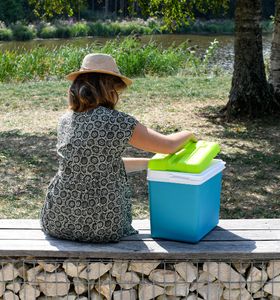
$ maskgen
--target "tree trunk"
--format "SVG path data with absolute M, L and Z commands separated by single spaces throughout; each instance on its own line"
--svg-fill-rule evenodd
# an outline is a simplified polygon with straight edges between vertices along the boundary
M 139 13 L 139 6 L 137 1 L 135 1 L 135 10 L 137 17 Z
M 133 0 L 131 4 L 130 2 L 131 6 L 131 13 L 130 11 L 131 17 L 134 17 L 135 13 L 135 1 Z
M 266 79 L 262 48 L 262 34 L 260 25 L 261 17 L 261 0 L 237 0 L 235 14 L 235 36 L 234 49 L 235 53 L 234 64 L 234 69 L 231 89 L 228 102 L 225 108 L 227 119 L 242 117 L 254 118 L 263 116 L 268 113 L 271 113 L 274 109 L 274 103 L 273 94 Z
M 121 4 L 120 2 L 122 12 L 122 16 L 125 17 L 125 5 L 124 0 L 121 0 Z
M 275 13 L 274 30 L 273 34 L 271 50 L 270 65 L 270 70 L 269 83 L 272 84 L 273 88 L 274 88 L 275 96 L 279 103 L 280 103 L 280 0 L 276 0 L 275 3 Z
M 80 21 L 80 13 L 81 7 L 81 3 L 82 2 L 78 1 L 78 21 Z
M 110 0 L 105 0 L 105 17 L 109 16 L 108 15 L 109 1 Z
M 115 0 L 115 14 L 117 18 L 118 15 L 118 0 Z

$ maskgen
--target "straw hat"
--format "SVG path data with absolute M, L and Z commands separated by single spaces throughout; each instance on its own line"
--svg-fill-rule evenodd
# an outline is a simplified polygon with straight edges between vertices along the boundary
M 96 54 L 89 54 L 84 57 L 81 67 L 79 71 L 69 73 L 66 77 L 69 80 L 75 80 L 78 75 L 86 73 L 103 73 L 113 75 L 118 77 L 128 86 L 132 84 L 132 80 L 126 77 L 121 74 L 113 57 L 109 55 L 105 54 L 98 53 Z

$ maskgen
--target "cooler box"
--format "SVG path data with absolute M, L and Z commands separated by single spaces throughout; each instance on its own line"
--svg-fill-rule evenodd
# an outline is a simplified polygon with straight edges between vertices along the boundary
M 219 219 L 220 199 L 222 175 L 222 171 L 225 167 L 225 163 L 221 160 L 213 159 L 209 167 L 199 174 L 177 172 L 161 171 L 148 169 L 148 173 L 147 177 L 148 181 L 150 209 L 151 231 L 152 237 L 195 243 L 201 239 L 218 224 Z

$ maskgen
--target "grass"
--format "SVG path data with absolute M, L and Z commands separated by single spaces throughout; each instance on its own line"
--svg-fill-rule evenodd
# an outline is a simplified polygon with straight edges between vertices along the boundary
M 193 131 L 201 139 L 218 141 L 223 149 L 219 157 L 226 161 L 227 167 L 224 173 L 221 201 L 221 218 L 254 218 L 279 217 L 280 210 L 279 203 L 280 199 L 279 184 L 280 177 L 279 130 L 279 120 L 270 120 L 250 122 L 224 123 L 212 117 L 219 108 L 226 103 L 231 79 L 228 75 L 211 77 L 205 75 L 200 77 L 182 76 L 158 77 L 149 76 L 135 79 L 133 85 L 122 96 L 118 109 L 130 113 L 147 126 L 164 133 L 169 133 L 185 129 Z M 38 218 L 44 199 L 46 188 L 57 169 L 57 156 L 55 151 L 57 118 L 66 111 L 67 100 L 66 96 L 69 83 L 65 81 L 41 81 L 21 83 L 0 83 L 1 94 L 0 99 L 0 218 Z M 135 218 L 147 217 L 149 213 L 146 172 L 128 174 L 133 194 L 133 214 Z M 131 148 L 127 149 L 126 156 L 142 156 L 151 157 L 152 154 Z
M 191 74 L 211 73 L 213 69 L 209 66 L 218 46 L 217 40 L 211 44 L 202 58 L 192 50 L 188 49 L 188 44 L 184 43 L 178 46 L 173 45 L 166 49 L 152 41 L 143 46 L 137 38 L 132 37 L 128 37 L 120 41 L 117 39 L 107 41 L 105 45 L 99 45 L 95 43 L 90 44 L 85 47 L 64 46 L 51 50 L 44 47 L 37 47 L 28 51 L 5 51 L 0 53 L 0 61 L 1 65 L 0 74 L 0 82 L 38 80 L 54 78 L 64 78 L 65 74 L 80 69 L 80 63 L 85 55 L 89 53 L 107 53 L 112 55 L 116 60 L 121 72 L 127 76 L 141 76 L 149 74 L 163 76 L 176 74 L 180 72 Z

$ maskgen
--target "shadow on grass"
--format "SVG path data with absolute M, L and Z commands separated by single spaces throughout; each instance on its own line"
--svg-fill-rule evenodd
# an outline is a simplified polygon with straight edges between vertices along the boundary
M 219 157 L 228 163 L 224 173 L 221 200 L 221 218 L 280 218 L 280 192 L 279 188 L 280 172 L 280 153 L 279 149 L 280 139 L 280 133 L 279 129 L 280 121 L 267 119 L 263 121 L 231 123 L 223 123 L 211 116 L 220 109 L 209 106 L 197 112 L 199 118 L 206 118 L 206 125 L 209 124 L 209 131 L 208 135 L 220 141 L 222 145 L 222 151 Z M 56 141 L 56 134 L 41 135 L 27 134 L 13 130 L 0 133 L 0 166 L 1 170 L 0 195 L 0 218 L 37 218 L 44 199 L 47 186 L 57 170 L 58 160 L 55 149 Z M 133 211 L 134 218 L 148 217 L 149 211 L 146 172 L 137 172 L 128 174 L 128 178 L 132 193 Z M 138 157 L 151 157 L 152 153 L 147 153 L 129 146 L 123 156 Z
M 144 218 L 149 216 L 148 190 L 147 179 L 146 180 L 147 174 L 146 170 L 141 172 L 134 172 L 128 174 L 128 181 L 131 189 L 132 195 L 133 217 L 138 218 Z M 143 151 L 132 147 L 128 147 L 125 152 L 123 156 L 132 157 L 150 157 L 154 154 L 148 153 Z
M 47 136 L 46 135 L 42 136 L 24 133 L 19 130 L 12 130 L 10 131 L 0 132 L 0 141 L 1 151 L 2 155 L 8 159 L 8 160 L 12 159 L 12 161 L 20 165 L 24 165 L 33 167 L 37 167 L 39 171 L 46 173 L 54 171 L 54 165 L 56 160 L 53 155 L 55 152 L 56 136 L 52 133 Z
M 0 132 L 0 164 L 1 172 L 0 195 L 0 218 L 16 218 L 15 213 L 15 207 L 20 211 L 19 218 L 30 218 L 39 216 L 39 211 L 43 203 L 47 187 L 50 181 L 57 171 L 58 165 L 58 157 L 56 153 L 56 134 L 42 135 L 27 134 L 17 130 L 10 130 L 12 131 Z M 146 172 L 136 172 L 128 175 L 128 179 L 131 186 L 134 218 L 145 217 L 148 213 L 148 195 L 146 179 Z M 136 157 L 142 156 L 150 156 L 148 154 L 136 149 L 129 147 L 124 155 Z
M 0 198 L 0 218 L 37 218 L 45 196 L 45 190 L 49 182 L 51 177 L 55 174 L 57 166 L 56 155 L 54 150 L 56 141 L 56 137 L 52 134 L 41 136 L 28 134 L 24 134 L 20 131 L 16 130 L 13 130 L 0 133 L 0 165 L 1 169 Z
M 218 113 L 221 107 L 208 106 L 199 111 L 197 115 L 204 118 L 213 126 L 212 135 L 219 139 L 222 145 L 222 150 L 219 157 L 227 163 L 227 167 L 224 173 L 223 188 L 221 202 L 221 214 L 223 218 L 280 218 L 280 191 L 279 187 L 280 173 L 280 132 L 279 130 L 280 120 L 273 118 L 267 118 L 262 120 L 248 121 L 244 120 L 227 123 L 215 117 Z

